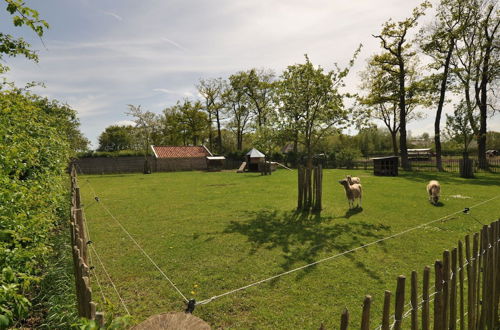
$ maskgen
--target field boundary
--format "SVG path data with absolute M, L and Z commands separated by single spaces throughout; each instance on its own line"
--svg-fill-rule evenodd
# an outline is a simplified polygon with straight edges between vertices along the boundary
M 442 260 L 437 260 L 434 264 L 434 287 L 430 289 L 431 267 L 425 266 L 423 270 L 422 289 L 422 294 L 418 295 L 418 274 L 415 270 L 411 273 L 410 296 L 410 301 L 405 305 L 406 283 L 406 276 L 400 275 L 397 279 L 396 292 L 394 298 L 394 314 L 390 314 L 392 292 L 387 290 L 384 296 L 383 312 L 377 330 L 402 329 L 405 318 L 412 316 L 405 327 L 414 330 L 419 328 L 426 329 L 440 329 L 496 329 L 500 325 L 498 305 L 500 300 L 500 219 L 488 225 L 484 225 L 479 233 L 465 236 L 465 256 L 463 240 L 459 240 L 457 247 L 443 252 Z M 361 320 L 361 330 L 368 330 L 378 323 L 371 318 L 370 312 L 372 297 L 368 295 L 364 297 Z M 340 324 L 340 330 L 347 330 L 349 326 L 349 311 L 346 307 L 341 315 Z M 320 330 L 324 330 L 325 326 L 321 323 Z M 432 313 L 429 307 L 433 304 Z

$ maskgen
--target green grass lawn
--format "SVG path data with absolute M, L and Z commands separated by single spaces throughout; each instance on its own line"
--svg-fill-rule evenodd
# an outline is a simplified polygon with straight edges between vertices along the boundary
M 123 175 L 84 176 L 79 177 L 87 222 L 94 245 L 136 322 L 156 313 L 183 310 L 185 306 L 181 297 L 137 248 L 111 216 L 95 201 L 90 186 L 95 190 L 101 201 L 121 223 L 186 296 L 200 301 L 268 277 L 359 246 L 450 214 L 496 196 L 500 194 L 500 174 L 480 174 L 474 179 L 467 180 L 448 173 L 404 173 L 397 177 L 377 177 L 366 171 L 324 170 L 323 210 L 321 216 L 295 214 L 297 175 L 295 171 L 278 170 L 270 176 L 249 173 L 239 174 L 232 172 L 181 172 Z M 322 322 L 329 328 L 338 328 L 341 311 L 348 306 L 353 326 L 359 324 L 363 298 L 367 293 L 373 296 L 372 319 L 380 320 L 384 290 L 395 290 L 397 275 L 409 275 L 415 268 L 421 278 L 424 265 L 432 265 L 445 249 L 454 247 L 459 239 L 480 229 L 481 225 L 469 216 L 458 214 L 447 219 L 369 247 L 221 298 L 197 307 L 194 313 L 216 328 L 303 329 L 317 329 Z M 92 281 L 94 298 L 105 312 L 123 314 L 118 298 L 93 254 L 95 269 L 108 302 L 104 302 L 95 280 Z M 362 209 L 349 211 L 343 188 L 337 181 L 348 174 L 361 177 L 364 196 Z M 490 223 L 500 216 L 500 198 L 471 209 L 472 215 L 483 223 Z M 434 206 L 428 202 L 425 187 L 429 179 L 438 179 L 442 186 L 442 205 Z

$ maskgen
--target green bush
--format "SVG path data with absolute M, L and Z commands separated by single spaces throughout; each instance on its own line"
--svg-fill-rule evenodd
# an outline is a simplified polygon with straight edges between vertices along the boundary
M 54 104 L 50 107 L 40 106 L 40 98 L 17 90 L 0 92 L 0 202 L 0 264 L 3 268 L 0 280 L 0 328 L 7 326 L 16 326 L 29 315 L 30 303 L 43 277 L 47 258 L 52 252 L 51 240 L 54 230 L 67 215 L 68 201 L 68 191 L 66 169 L 71 153 L 70 142 L 65 131 L 75 114 L 70 108 L 52 110 L 59 105 Z

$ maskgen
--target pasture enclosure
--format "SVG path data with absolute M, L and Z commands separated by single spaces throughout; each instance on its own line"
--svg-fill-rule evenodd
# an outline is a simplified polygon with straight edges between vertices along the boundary
M 326 328 L 337 328 L 341 313 L 347 306 L 351 314 L 350 326 L 361 325 L 361 297 L 371 294 L 371 315 L 382 315 L 384 303 L 384 290 L 394 290 L 394 279 L 429 264 L 466 235 L 479 231 L 483 225 L 495 221 L 500 213 L 498 199 L 500 178 L 495 174 L 481 173 L 473 180 L 462 179 L 448 173 L 401 173 L 399 177 L 377 177 L 366 171 L 323 170 L 323 210 L 321 215 L 296 213 L 297 172 L 278 170 L 271 176 L 256 174 L 237 175 L 232 172 L 186 172 L 122 175 L 80 176 L 81 193 L 94 253 L 99 254 L 119 294 L 119 298 L 105 275 L 104 268 L 96 264 L 93 274 L 101 280 L 101 288 L 93 286 L 94 300 L 109 314 L 125 314 L 120 297 L 138 322 L 156 313 L 185 310 L 185 298 L 205 303 L 196 307 L 193 313 L 216 327 L 251 328 L 318 328 L 322 322 Z M 347 174 L 359 176 L 364 189 L 363 209 L 348 210 L 343 188 L 336 182 Z M 441 204 L 436 207 L 428 203 L 425 187 L 429 179 L 438 179 L 442 186 Z M 421 227 L 386 240 L 382 239 L 421 225 Z M 298 270 L 294 270 L 323 259 L 329 260 Z M 470 215 L 459 212 L 466 207 L 470 207 Z M 138 246 L 153 260 L 157 267 L 148 260 Z M 168 282 L 159 269 L 173 282 L 177 290 Z M 381 242 L 364 248 L 360 247 L 375 241 Z M 352 253 L 331 257 L 355 249 Z

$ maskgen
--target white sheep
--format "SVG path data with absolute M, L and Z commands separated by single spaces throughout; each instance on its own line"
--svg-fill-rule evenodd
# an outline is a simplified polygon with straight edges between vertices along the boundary
M 360 178 L 358 177 L 352 177 L 349 175 L 346 176 L 346 177 L 350 185 L 355 184 L 360 184 Z
M 342 185 L 343 185 L 345 190 L 346 196 L 348 200 L 350 210 L 354 205 L 354 200 L 359 197 L 359 201 L 358 206 L 361 207 L 362 193 L 362 186 L 359 184 L 353 184 L 351 185 L 347 179 L 343 179 L 339 181 L 338 182 Z
M 441 187 L 440 186 L 439 182 L 436 180 L 432 180 L 428 183 L 427 187 L 427 191 L 429 196 L 429 200 L 432 204 L 436 205 L 437 204 L 439 200 Z

